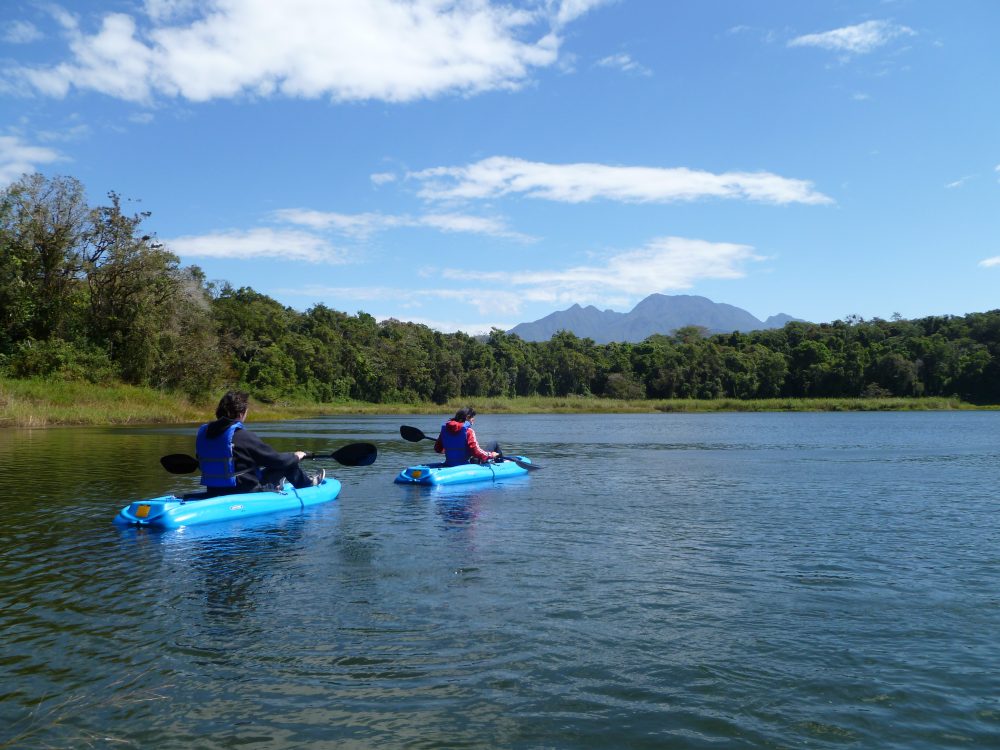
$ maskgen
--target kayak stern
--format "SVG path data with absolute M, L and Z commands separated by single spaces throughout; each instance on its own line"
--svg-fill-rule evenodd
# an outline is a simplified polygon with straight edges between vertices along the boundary
M 168 495 L 156 498 L 133 502 L 121 510 L 113 521 L 119 525 L 130 525 L 143 526 L 156 525 L 158 520 L 169 510 L 184 505 L 183 499 L 172 495 Z

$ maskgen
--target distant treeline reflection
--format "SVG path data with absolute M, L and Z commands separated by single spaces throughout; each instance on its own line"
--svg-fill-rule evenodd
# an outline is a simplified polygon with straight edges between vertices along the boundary
M 563 331 L 546 342 L 529 342 L 495 329 L 486 337 L 439 333 L 422 325 L 391 320 L 380 323 L 364 311 L 352 316 L 320 304 L 300 313 L 254 290 L 208 280 L 197 266 L 182 267 L 178 257 L 140 228 L 148 213 L 125 214 L 118 194 L 109 193 L 107 206 L 88 207 L 81 183 L 70 177 L 49 177 L 27 175 L 0 193 L 0 374 L 15 378 L 50 376 L 101 383 L 124 382 L 202 397 L 228 385 L 240 385 L 262 401 L 299 400 L 333 402 L 353 399 L 378 403 L 445 402 L 459 398 L 590 395 L 618 399 L 953 396 L 976 403 L 1000 403 L 1000 310 L 967 315 L 868 321 L 855 317 L 826 324 L 790 323 L 781 329 L 707 336 L 695 327 L 635 343 L 598 344 Z

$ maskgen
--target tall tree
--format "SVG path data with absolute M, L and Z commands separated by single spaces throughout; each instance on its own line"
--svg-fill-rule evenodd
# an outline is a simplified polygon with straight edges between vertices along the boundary
M 94 339 L 105 347 L 112 360 L 117 362 L 125 379 L 135 383 L 149 383 L 160 363 L 159 333 L 168 327 L 178 310 L 178 299 L 182 290 L 182 275 L 179 269 L 179 258 L 166 250 L 150 236 L 140 234 L 141 224 L 150 214 L 141 213 L 128 216 L 122 212 L 120 196 L 112 192 L 109 196 L 110 204 L 93 210 L 90 215 L 90 227 L 85 236 L 84 269 L 89 292 L 90 326 Z
M 3 276 L 0 299 L 3 304 L 3 336 L 9 343 L 30 337 L 39 341 L 72 334 L 73 315 L 79 311 L 82 298 L 81 278 L 85 260 L 84 246 L 89 227 L 90 214 L 81 183 L 72 177 L 46 178 L 38 173 L 24 177 L 3 190 L 0 223 L 0 272 Z

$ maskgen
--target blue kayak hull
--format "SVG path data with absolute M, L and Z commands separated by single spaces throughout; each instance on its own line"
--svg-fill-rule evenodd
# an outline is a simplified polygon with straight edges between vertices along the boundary
M 469 464 L 447 467 L 442 464 L 419 465 L 408 467 L 400 472 L 394 482 L 400 484 L 415 484 L 433 486 L 439 486 L 489 481 L 525 475 L 528 471 L 512 461 L 505 461 L 501 463 Z M 517 458 L 529 464 L 531 460 L 518 455 Z
M 328 476 L 320 485 L 297 490 L 286 482 L 284 491 L 276 491 L 235 494 L 203 499 L 185 499 L 170 495 L 134 502 L 122 509 L 113 521 L 118 525 L 170 529 L 215 522 L 226 521 L 284 511 L 296 510 L 334 500 L 340 494 L 341 482 Z

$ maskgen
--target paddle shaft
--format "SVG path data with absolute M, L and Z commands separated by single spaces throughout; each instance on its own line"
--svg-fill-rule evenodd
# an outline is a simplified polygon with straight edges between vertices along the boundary
M 375 445 L 368 443 L 354 443 L 345 446 L 331 453 L 307 453 L 302 459 L 331 458 L 344 466 L 363 466 L 372 464 L 377 459 L 377 449 Z M 160 459 L 161 464 L 168 472 L 180 474 L 191 473 L 201 467 L 197 458 L 184 454 L 171 454 Z

